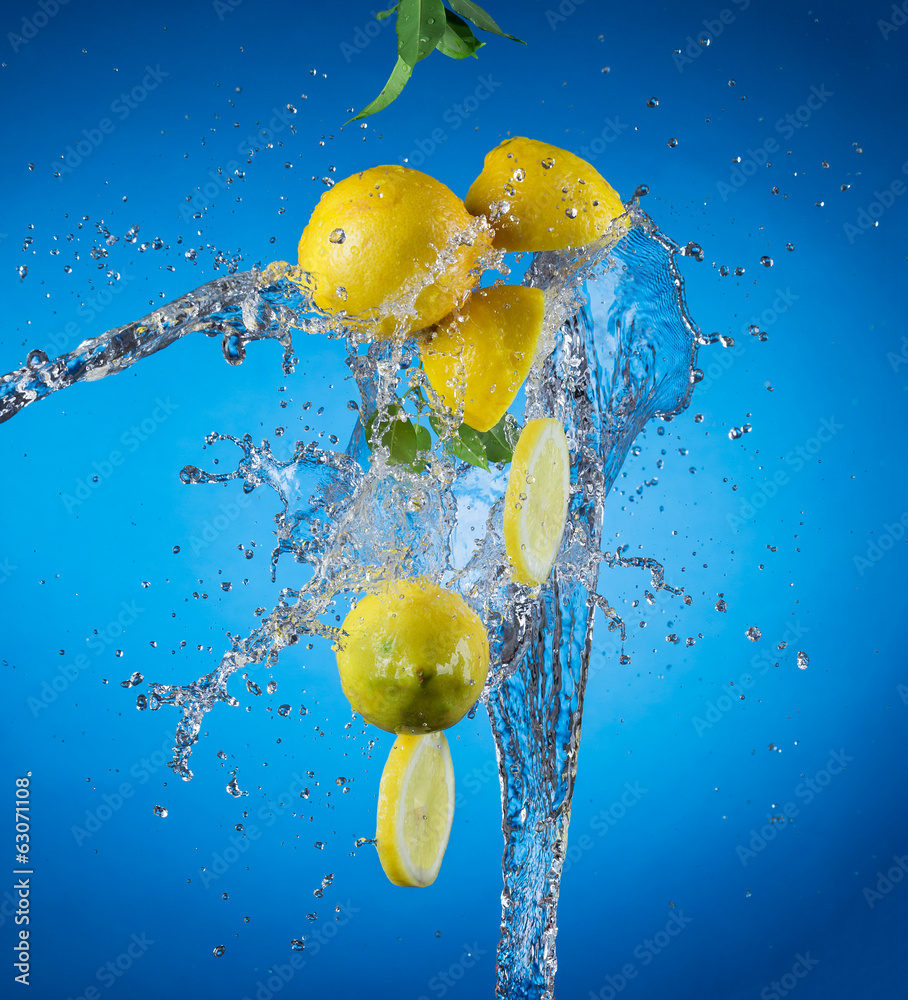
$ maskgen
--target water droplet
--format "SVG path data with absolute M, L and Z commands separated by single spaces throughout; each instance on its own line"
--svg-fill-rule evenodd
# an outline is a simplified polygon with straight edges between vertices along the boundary
M 674 148 L 678 145 L 678 141 L 677 139 L 673 137 L 674 138 L 670 138 L 667 144 L 670 148 Z
M 303 951 L 305 947 L 305 938 L 299 939 L 291 939 L 291 949 L 295 951 Z
M 849 190 L 851 185 L 848 183 L 844 183 L 840 186 L 840 190 L 843 192 Z
M 213 954 L 217 957 L 221 957 L 225 954 L 226 949 L 224 945 L 217 945 L 213 950 Z
M 659 100 L 655 97 L 650 97 L 646 102 L 647 107 L 653 108 L 659 105 Z
M 341 228 L 335 228 L 329 235 L 329 242 L 336 244 L 344 244 L 346 237 L 346 232 Z
M 793 244 L 791 243 L 786 243 L 786 248 L 789 252 L 793 252 L 795 248 Z
M 729 268 L 725 265 L 719 266 L 718 272 L 720 276 L 727 276 L 729 273 Z
M 826 161 L 824 159 L 821 163 L 822 168 L 825 169 L 829 169 L 830 164 Z
M 222 340 L 222 352 L 224 357 L 228 364 L 235 365 L 241 364 L 245 357 L 245 347 L 241 335 L 235 332 L 230 334 L 225 334 Z
M 745 272 L 745 268 L 739 266 L 734 269 L 734 274 L 737 276 L 742 276 Z
M 525 169 L 521 167 L 517 167 L 512 171 L 512 175 L 513 180 L 517 182 L 521 182 L 525 179 L 526 175 Z
M 555 161 L 554 158 L 549 157 L 541 161 L 541 164 L 544 169 L 549 169 L 554 166 Z
M 760 630 L 757 626 L 750 626 L 746 631 L 747 638 L 751 641 L 755 642 L 759 640 L 762 634 Z
M 650 190 L 646 184 L 640 184 L 636 189 L 633 197 L 636 199 L 646 196 Z
M 168 811 L 165 806 L 158 805 L 153 806 L 153 812 L 155 816 L 162 818 L 166 818 L 168 815 Z
M 766 267 L 772 267 L 774 262 L 772 258 L 764 255 L 760 259 L 761 264 Z
M 578 212 L 577 208 L 572 206 L 572 207 L 566 209 L 565 214 L 568 218 L 573 219 L 577 218 Z
M 144 679 L 143 675 L 137 671 L 132 674 L 128 679 L 121 681 L 121 687 L 128 688 L 141 684 Z
M 41 349 L 36 349 L 29 352 L 26 359 L 26 365 L 29 369 L 34 370 L 49 362 L 48 355 Z
M 232 583 L 226 581 L 221 583 L 221 587 L 222 591 L 226 592 L 230 592 L 232 589 Z
M 802 651 L 797 651 L 797 665 L 799 669 L 804 670 L 808 669 L 809 663 L 809 658 L 807 654 Z
M 278 714 L 283 717 L 289 716 L 292 707 L 288 704 L 284 704 L 278 707 Z

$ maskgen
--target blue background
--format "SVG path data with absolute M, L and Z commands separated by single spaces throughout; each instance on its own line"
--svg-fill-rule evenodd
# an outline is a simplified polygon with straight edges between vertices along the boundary
M 325 183 L 380 162 L 410 162 L 464 194 L 488 150 L 508 135 L 531 135 L 588 156 L 626 199 L 646 183 L 643 206 L 674 240 L 701 244 L 705 260 L 682 260 L 690 309 L 700 327 L 735 339 L 700 351 L 704 376 L 685 415 L 647 428 L 607 503 L 605 537 L 658 560 L 693 603 L 662 593 L 649 605 L 644 571 L 604 568 L 599 588 L 628 621 L 627 666 L 603 621 L 592 662 L 559 921 L 559 997 L 763 997 L 831 997 L 904 997 L 908 851 L 903 577 L 907 507 L 902 438 L 908 350 L 904 321 L 908 148 L 899 107 L 907 79 L 908 16 L 888 3 L 492 3 L 488 8 L 526 47 L 490 35 L 476 62 L 430 57 L 394 106 L 361 124 L 342 124 L 377 93 L 394 61 L 391 21 L 370 39 L 370 4 L 65 3 L 45 24 L 38 5 L 14 0 L 3 7 L 0 71 L 4 125 L 0 370 L 14 370 L 36 346 L 58 354 L 216 277 L 215 257 L 241 255 L 240 267 L 294 256 L 296 241 Z M 51 396 L 0 427 L 3 473 L 0 578 L 4 827 L 0 906 L 3 989 L 12 988 L 13 779 L 32 771 L 32 996 L 215 997 L 492 995 L 500 902 L 500 807 L 492 741 L 483 712 L 450 733 L 458 783 L 458 811 L 443 869 L 434 887 L 418 893 L 389 886 L 370 847 L 378 779 L 391 738 L 351 719 L 326 642 L 294 650 L 250 679 L 279 686 L 257 697 L 232 680 L 240 707 L 210 713 L 186 784 L 166 769 L 176 713 L 137 713 L 127 676 L 184 684 L 214 667 L 232 632 L 247 632 L 300 572 L 288 561 L 269 579 L 275 495 L 179 483 L 184 464 L 226 472 L 240 455 L 231 445 L 203 446 L 210 430 L 269 439 L 278 454 L 350 425 L 351 385 L 337 344 L 303 341 L 297 374 L 282 376 L 278 344 L 252 344 L 242 367 L 226 366 L 216 340 L 188 338 L 122 375 Z M 41 27 L 20 45 L 23 18 Z M 224 791 L 235 767 L 242 798 Z M 120 238 L 107 246 L 96 223 Z

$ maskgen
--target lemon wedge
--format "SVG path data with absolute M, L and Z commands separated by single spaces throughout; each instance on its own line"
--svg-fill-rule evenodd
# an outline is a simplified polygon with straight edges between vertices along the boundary
M 514 581 L 535 586 L 545 582 L 557 555 L 565 529 L 570 490 L 570 455 L 563 427 L 553 418 L 532 419 L 525 425 L 514 451 L 505 499 L 504 520 L 505 545 Z
M 378 801 L 376 841 L 379 859 L 386 876 L 396 886 L 426 887 L 433 883 L 439 871 L 449 837 L 454 811 L 454 772 L 447 740 L 442 732 L 423 735 L 399 735 L 393 745 L 381 777 Z

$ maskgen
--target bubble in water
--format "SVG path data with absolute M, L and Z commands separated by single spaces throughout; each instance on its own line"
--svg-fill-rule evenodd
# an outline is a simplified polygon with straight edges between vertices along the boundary
M 329 235 L 329 241 L 334 244 L 344 244 L 346 237 L 346 232 L 341 228 L 335 228 Z
M 749 640 L 755 642 L 760 639 L 762 634 L 760 630 L 757 626 L 751 626 L 746 630 L 746 634 Z
M 164 806 L 158 805 L 153 806 L 153 812 L 155 816 L 162 818 L 166 818 L 168 815 L 168 810 Z
M 226 949 L 224 945 L 217 945 L 213 950 L 213 954 L 217 957 L 221 957 L 225 954 Z
M 803 651 L 797 651 L 797 665 L 799 669 L 806 670 L 809 665 L 809 656 Z

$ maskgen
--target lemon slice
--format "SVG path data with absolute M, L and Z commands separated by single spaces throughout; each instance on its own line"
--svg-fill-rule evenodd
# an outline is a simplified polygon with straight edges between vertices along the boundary
M 504 519 L 504 535 L 507 554 L 511 563 L 513 580 L 525 584 L 540 585 L 547 579 L 561 544 L 565 528 L 570 489 L 570 456 L 563 427 L 553 417 L 530 420 L 523 429 L 514 451 L 505 500 Z
M 448 841 L 454 813 L 454 772 L 447 740 L 442 732 L 423 735 L 399 735 L 393 745 L 381 777 L 378 803 L 376 840 L 379 859 L 387 877 L 396 885 L 418 887 L 430 886 L 437 876 Z

